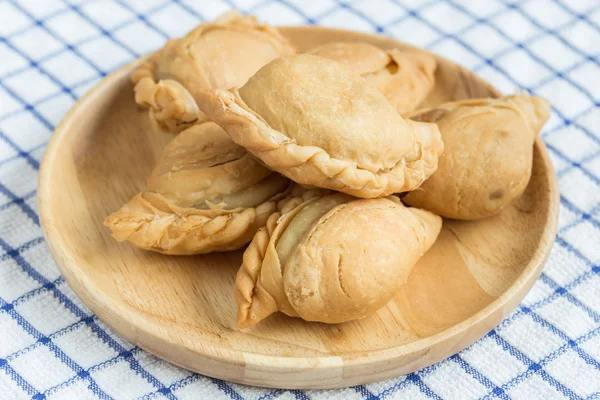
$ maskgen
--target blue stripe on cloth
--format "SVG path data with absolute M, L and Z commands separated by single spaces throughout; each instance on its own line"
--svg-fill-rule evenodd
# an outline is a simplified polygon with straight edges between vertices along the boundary
M 246 10 L 243 10 L 241 4 L 239 7 L 234 1 L 230 0 L 223 0 L 224 3 L 228 5 L 231 9 L 237 9 L 243 12 Z
M 387 388 L 382 391 L 376 398 L 385 398 L 389 395 L 391 395 L 396 392 L 400 390 L 401 390 L 413 382 L 406 378 Z M 423 373 L 422 370 L 419 372 Z M 444 363 L 444 360 L 443 362 L 440 363 Z
M 140 21 L 166 39 L 169 39 L 169 36 L 162 30 L 155 25 L 150 22 L 144 15 L 140 14 L 128 4 L 125 1 L 117 0 L 118 4 L 122 5 L 125 8 L 134 13 L 137 20 Z M 159 9 L 163 8 L 167 5 L 172 3 L 167 2 L 162 4 Z M 155 9 L 149 13 L 157 12 Z
M 0 123 L 2 121 L 18 115 L 19 114 L 28 112 L 32 109 L 37 107 L 51 100 L 55 99 L 63 94 L 63 91 L 58 91 L 42 98 L 30 104 L 23 105 L 23 108 L 3 114 L 0 114 Z M 93 77 L 84 79 L 76 83 L 71 87 L 75 90 L 83 86 L 99 79 L 98 75 Z M 42 147 L 46 146 L 47 142 L 40 145 L 34 147 L 24 154 L 28 154 Z M 0 165 L 5 162 L 4 160 L 0 161 Z
M 90 324 L 88 323 L 96 317 L 86 317 L 58 330 L 51 334 L 47 335 L 48 338 L 53 339 L 76 329 L 85 324 Z M 36 348 L 44 345 L 45 344 L 39 340 L 5 357 L 6 361 L 12 361 Z M 0 307 L 0 311 L 5 312 L 12 310 L 12 307 L 5 307 L 6 303 L 4 306 Z M 45 288 L 39 288 L 35 290 L 39 292 Z M 14 304 L 19 302 L 13 302 Z M 76 376 L 72 377 L 75 378 Z
M 593 267 L 589 264 L 589 260 L 582 258 L 574 252 L 572 253 L 590 266 L 590 269 L 569 284 L 564 287 L 568 290 L 574 288 L 581 284 L 600 272 L 600 267 Z M 563 291 L 555 291 L 548 296 L 536 302 L 529 305 L 528 308 L 532 310 L 536 310 L 553 301 L 558 297 L 566 295 Z M 524 314 L 525 314 L 523 308 L 517 308 L 517 310 L 499 324 L 496 328 L 497 331 L 502 329 Z M 571 247 L 565 242 L 560 239 L 557 239 L 557 245 L 564 247 L 567 251 L 572 252 Z
M 386 24 L 384 31 L 401 24 L 403 22 L 411 20 L 414 16 L 408 11 L 406 14 Z M 433 0 L 426 3 L 422 3 L 417 9 L 421 10 L 425 9 L 433 5 L 443 2 L 443 0 Z M 444 35 L 436 39 L 432 42 L 425 47 L 431 47 L 435 43 L 445 40 L 448 37 Z M 413 10 L 408 2 L 405 6 L 409 7 L 405 9 Z M 400 37 L 399 40 L 403 40 Z
M 0 139 L 7 144 L 12 149 L 17 152 L 17 158 L 21 157 L 25 159 L 34 169 L 39 170 L 39 162 L 34 158 L 30 154 L 30 153 L 25 151 L 18 146 L 5 134 L 0 129 Z M 38 148 L 40 147 L 36 147 L 36 149 Z M 4 159 L 3 161 L 2 163 L 4 163 Z
M 59 347 L 54 344 L 50 338 L 44 335 L 19 314 L 14 307 L 7 305 L 4 299 L 2 308 L 5 312 L 12 317 L 23 330 L 33 337 L 39 342 L 47 347 L 62 363 L 66 365 L 78 375 L 84 369 L 80 366 L 64 353 Z M 30 392 L 30 384 L 26 383 L 25 379 L 19 376 L 17 372 L 11 369 L 13 373 L 10 374 L 13 381 L 23 388 Z M 100 397 L 107 397 L 106 393 L 98 387 L 92 377 L 88 375 L 84 378 L 89 381 L 91 386 L 95 387 L 97 389 L 93 392 Z M 33 398 L 44 398 L 42 394 L 36 391 Z M 5 361 L 6 365 L 8 366 L 8 361 Z
M 564 206 L 569 210 L 581 216 L 579 222 L 588 221 L 597 228 L 600 228 L 600 222 L 596 221 L 595 219 L 591 218 L 591 215 L 581 210 L 570 201 L 563 196 L 560 196 L 560 203 Z
M 407 380 L 417 385 L 417 386 L 421 392 L 429 397 L 437 400 L 441 400 L 442 398 L 430 388 L 426 385 L 420 377 L 418 373 L 411 373 L 407 375 Z
M 65 43 L 63 47 L 56 51 L 48 54 L 36 60 L 35 64 L 39 65 L 65 52 L 73 52 L 81 58 L 87 65 L 96 70 L 99 77 L 104 77 L 107 73 L 103 71 L 88 58 L 79 52 L 73 50 L 82 46 L 103 36 L 103 34 L 87 37 L 70 45 Z M 110 29 L 117 31 L 126 27 L 139 20 L 148 24 L 146 17 L 136 13 L 136 18 L 134 18 L 118 24 Z M 0 81 L 22 73 L 31 68 L 33 66 L 29 65 L 28 66 L 11 71 L 0 77 Z M 52 31 L 48 30 L 44 23 L 48 18 L 36 20 L 36 25 L 41 27 L 55 39 L 60 40 Z M 169 0 L 152 8 L 148 11 L 148 15 L 154 13 L 171 4 Z M 126 3 L 120 2 L 120 4 L 134 12 L 136 11 Z M 13 35 L 4 38 L 0 37 L 0 41 L 8 41 Z M 155 28 L 157 32 L 167 39 L 167 35 Z M 71 86 L 73 90 L 82 83 L 76 83 Z M 87 81 L 98 78 L 91 78 L 86 80 Z M 22 54 L 20 51 L 18 54 Z
M 81 380 L 82 376 L 90 375 L 95 372 L 101 369 L 110 367 L 110 366 L 115 364 L 124 358 L 120 355 L 116 356 L 99 364 L 93 366 L 72 377 L 66 381 L 59 384 L 46 390 L 43 394 L 47 397 L 52 395 L 58 391 L 66 388 Z M 112 396 L 106 395 L 100 398 L 112 399 Z M 93 390 L 94 386 L 89 387 Z
M 474 18 L 474 22 L 461 29 L 454 33 L 454 35 L 458 36 L 465 33 L 479 25 L 484 24 L 491 24 L 491 20 L 503 14 L 511 9 L 510 5 L 503 4 L 505 5 L 501 8 L 493 13 L 489 15 L 484 19 L 482 19 L 475 15 L 471 14 L 472 18 Z M 447 36 L 442 36 L 427 44 L 427 48 L 432 48 L 446 39 L 447 39 Z M 506 52 L 514 51 L 514 48 L 510 48 L 503 51 L 502 54 Z M 425 7 L 424 7 L 420 8 L 421 12 Z M 499 53 L 493 57 L 497 57 Z M 481 66 L 488 64 L 485 63 Z
M 219 379 L 213 378 L 209 378 L 213 384 L 214 384 L 221 390 L 226 394 L 233 400 L 244 400 L 243 397 L 228 384 L 224 381 Z
M 513 346 L 502 337 L 497 334 L 495 330 L 492 330 L 489 335 L 495 340 L 497 344 L 507 351 L 513 356 L 528 366 L 529 373 L 538 373 L 546 381 L 562 393 L 569 397 L 578 399 L 580 397 L 575 395 L 572 391 L 547 373 L 539 363 L 535 363 L 519 350 Z M 506 388 L 502 387 L 502 390 L 506 391 Z
M 202 375 L 192 373 L 185 378 L 180 380 L 173 383 L 167 387 L 171 393 L 175 392 L 184 387 L 200 379 Z M 146 394 L 139 399 L 141 400 L 149 400 L 155 398 L 159 394 L 159 390 L 154 392 L 151 392 Z
M 502 385 L 502 389 L 506 391 L 516 386 L 525 379 L 533 374 L 538 373 L 540 368 L 535 367 L 533 368 L 528 368 L 528 370 L 523 373 L 516 376 L 508 381 Z M 563 354 L 572 347 L 567 343 L 566 343 L 547 356 L 539 362 L 539 366 L 544 366 L 548 364 L 562 354 Z M 600 334 L 600 328 L 597 328 L 582 336 L 576 340 L 577 344 L 583 343 Z M 491 392 L 488 396 L 484 396 L 483 399 L 489 398 Z M 571 398 L 579 398 L 577 395 Z
M 363 396 L 365 400 L 375 400 L 379 399 L 379 397 L 375 395 L 364 386 L 360 385 L 361 386 L 356 386 L 352 387 L 352 388 Z
M 26 54 L 22 52 L 9 41 L 1 39 L 12 51 L 29 61 L 29 65 L 27 69 L 31 68 L 35 68 L 42 74 L 51 80 L 55 84 L 60 87 L 62 92 L 68 95 L 74 99 L 78 99 L 77 98 L 70 88 L 66 86 L 52 74 L 44 68 L 36 61 L 35 61 Z
M 554 325 L 543 318 L 536 313 L 527 308 L 524 312 L 532 317 L 533 320 L 547 329 L 567 342 L 570 347 L 587 363 L 600 371 L 600 363 L 597 361 L 586 352 L 581 349 L 574 340 L 572 340 L 563 332 Z
M 600 29 L 600 27 L 591 20 L 587 18 L 587 16 L 583 14 L 578 14 L 569 8 L 563 3 L 559 0 L 552 0 L 552 2 L 560 7 L 564 10 L 567 11 L 573 16 L 579 20 L 585 21 L 592 26 L 596 30 Z M 522 11 L 521 14 L 529 19 L 533 23 L 541 29 L 543 29 L 550 33 L 553 32 L 552 31 L 540 24 L 535 20 L 526 12 Z M 570 47 L 570 43 L 560 36 L 554 34 L 560 42 L 564 42 L 562 43 Z M 597 7 L 589 10 L 588 14 L 592 14 L 599 8 Z M 514 4 L 514 7 L 522 10 L 522 7 L 517 3 Z
M 0 81 L 0 86 L 14 98 L 24 105 L 26 110 L 30 112 L 44 125 L 50 130 L 54 130 L 54 126 L 45 118 L 33 107 L 29 104 L 20 96 L 10 88 L 5 85 L 3 81 Z M 24 151 L 19 148 L 3 134 L 2 135 L 9 144 L 20 151 Z
M 257 400 L 270 400 L 274 398 L 274 396 L 278 396 L 285 391 L 281 389 L 275 389 L 268 392 L 258 398 Z
M 0 193 L 4 195 L 10 199 L 12 204 L 18 206 L 35 224 L 39 226 L 39 219 L 37 215 L 33 209 L 26 203 L 25 199 L 19 197 L 14 194 L 9 190 L 4 185 L 0 183 Z
M 97 39 L 103 35 L 98 36 L 91 36 L 71 45 L 65 45 L 65 47 L 53 53 L 47 55 L 36 61 L 38 65 L 57 56 L 92 41 Z M 24 104 L 25 107 L 21 110 L 14 111 L 6 114 L 2 114 L 0 109 L 0 121 L 11 117 L 19 113 L 29 110 L 43 103 L 61 95 L 64 91 L 60 91 L 49 95 L 31 104 Z M 106 72 L 102 71 L 94 64 L 78 53 L 77 54 L 93 68 L 97 70 L 98 76 L 84 79 L 71 85 L 71 89 L 73 90 L 99 78 L 106 76 Z M 136 21 L 141 20 L 150 27 L 160 34 L 167 38 L 166 34 L 154 25 L 150 24 L 146 18 L 140 14 L 136 14 L 136 18 L 127 21 L 117 25 L 111 29 L 116 30 L 122 29 Z M 27 66 L 10 72 L 5 75 L 0 77 L 0 81 L 4 80 L 13 76 L 18 75 L 33 67 L 29 65 Z M 167 1 L 154 7 L 147 12 L 150 14 L 157 12 L 168 5 L 171 1 Z M 124 2 L 124 7 L 134 10 Z M 4 40 L 1 36 L 0 41 Z M 1 166 L 2 161 L 0 161 Z
M 456 354 L 450 358 L 456 361 L 460 367 L 482 384 L 488 389 L 490 389 L 494 395 L 501 399 L 509 399 L 509 396 L 499 387 L 495 384 L 488 378 L 482 374 L 463 359 L 459 354 Z
M 9 39 L 17 37 L 35 28 L 44 22 L 60 15 L 64 13 L 64 9 L 59 9 L 59 10 L 51 13 L 47 15 L 40 19 L 36 20 L 32 19 L 33 24 L 26 26 L 26 27 L 13 32 L 3 37 L 3 39 Z M 23 11 L 23 8 L 20 9 Z M 95 0 L 93 1 L 99 1 Z
M 15 51 L 24 58 L 29 60 L 32 66 L 36 67 L 41 72 L 48 75 L 64 92 L 70 95 L 75 99 L 78 98 L 71 91 L 71 90 L 39 66 L 40 61 L 34 61 L 25 54 L 17 49 L 10 42 L 5 40 L 5 43 L 11 47 Z M 34 21 L 36 25 L 42 29 L 52 37 L 62 43 L 62 39 L 50 29 L 48 29 L 43 21 L 35 18 L 35 16 L 25 8 L 20 6 L 17 2 L 15 6 L 24 14 Z M 73 45 L 65 44 L 65 48 L 72 52 L 85 62 L 98 73 L 98 75 L 102 77 L 106 75 L 105 71 L 103 71 L 87 57 L 78 50 Z
M 600 151 L 592 154 L 578 161 L 573 161 L 564 154 L 561 151 L 558 147 L 548 144 L 547 143 L 547 147 L 551 150 L 564 161 L 568 163 L 570 167 L 568 167 L 563 170 L 558 172 L 557 176 L 559 179 L 568 172 L 574 168 L 580 169 L 583 173 L 597 184 L 600 184 L 600 179 L 594 174 L 587 169 L 582 166 L 587 162 L 591 161 L 600 156 Z
M 280 3 L 285 4 L 288 8 L 292 10 L 297 14 L 303 17 L 308 24 L 313 25 L 314 25 L 319 18 L 320 17 L 314 18 L 312 18 L 305 14 L 299 7 L 292 3 L 288 1 L 284 0 L 280 0 Z M 253 7 L 255 9 L 259 8 L 261 6 L 266 5 L 271 3 L 270 1 L 266 1 L 258 5 Z M 338 8 L 333 6 L 331 10 L 335 10 Z M 251 12 L 252 10 L 253 9 L 248 10 Z
M 45 285 L 40 286 L 18 297 L 10 302 L 3 301 L 2 306 L 0 306 L 0 313 L 2 312 L 11 310 L 16 307 L 20 304 L 27 301 L 32 298 L 43 292 L 49 291 L 52 287 L 60 284 L 64 282 L 64 278 L 62 277 L 57 278 L 50 283 Z M 12 357 L 15 353 L 14 353 L 4 357 L 8 359 Z
M 294 390 L 290 391 L 294 394 L 295 399 L 300 400 L 309 400 L 309 399 L 302 391 L 298 390 Z
M 135 51 L 125 44 L 118 40 L 108 31 L 104 27 L 97 23 L 80 10 L 79 6 L 73 3 L 69 3 L 65 0 L 62 0 L 67 4 L 69 8 L 86 21 L 100 31 L 102 35 L 110 40 L 115 44 L 137 59 L 140 55 L 135 52 Z
M 102 369 L 107 368 L 111 366 L 124 359 L 123 355 L 118 355 L 114 357 L 91 367 L 72 377 L 66 381 L 59 384 L 50 388 L 43 393 L 46 396 L 50 396 L 60 390 L 70 386 L 81 380 L 82 376 L 90 375 Z M 134 354 L 139 352 L 139 348 L 135 348 L 131 350 Z M 105 398 L 112 398 L 108 394 Z M 76 323 L 78 324 L 73 325 L 80 325 L 80 323 Z
M 574 64 L 568 68 L 564 70 L 555 76 L 550 76 L 544 79 L 532 86 L 532 90 L 536 90 L 555 80 L 557 76 L 561 77 L 577 69 L 590 62 L 597 62 L 594 57 L 589 56 Z M 593 100 L 595 101 L 594 105 L 588 109 L 594 109 L 600 105 L 597 101 Z M 474 70 L 477 71 L 480 67 L 475 67 Z M 572 25 L 570 23 L 564 26 L 566 27 Z M 544 36 L 544 34 L 541 34 L 540 37 Z M 597 54 L 600 56 L 600 53 Z
M 376 29 L 374 30 L 378 33 L 385 33 L 386 31 L 384 27 L 376 23 L 375 21 L 359 11 L 355 8 L 349 3 L 338 2 L 340 7 L 348 10 L 362 19 L 366 21 Z
M 538 63 L 542 65 L 553 73 L 554 78 L 558 77 L 563 79 L 583 93 L 595 103 L 595 97 L 588 90 L 572 80 L 562 73 L 555 70 L 555 68 L 534 53 L 524 44 L 514 40 L 503 31 L 491 23 L 489 27 L 493 30 L 517 48 L 522 50 Z M 556 30 L 551 30 L 547 29 L 532 19 L 528 17 L 535 25 L 546 33 L 558 38 L 568 48 L 572 51 L 584 57 L 588 58 L 587 54 L 585 54 L 558 35 Z M 453 0 L 447 0 L 450 5 L 467 15 L 476 18 L 474 14 L 469 11 L 469 9 L 457 3 Z M 575 23 L 578 19 L 573 19 L 572 21 L 566 24 L 563 28 Z M 591 12 L 600 9 L 600 6 L 596 6 Z M 529 44 L 535 40 L 531 39 L 528 42 Z M 514 8 L 518 7 L 515 3 Z M 514 51 L 515 47 L 512 48 Z
M 562 287 L 544 273 L 542 273 L 540 279 L 543 282 L 555 290 L 556 294 L 560 295 L 564 295 L 567 300 L 575 305 L 587 313 L 595 322 L 600 323 L 600 314 L 599 314 L 576 298 L 568 291 L 567 287 Z M 599 368 L 600 370 L 600 363 Z
M 25 390 L 28 395 L 33 396 L 37 394 L 37 390 L 33 387 L 7 363 L 4 359 L 0 358 L 0 370 L 4 370 L 11 379 L 21 388 Z
M 7 259 L 14 257 L 14 255 L 19 254 L 26 251 L 35 246 L 44 242 L 44 238 L 43 237 L 39 237 L 34 239 L 33 239 L 25 243 L 19 247 L 3 254 L 0 257 L 0 262 L 4 261 Z
M 5 203 L 0 205 L 0 212 L 14 205 L 21 206 L 21 204 L 32 198 L 36 196 L 37 191 L 35 190 L 21 197 L 17 197 L 11 193 L 0 183 L 0 190 L 3 194 L 10 193 L 8 196 L 10 200 Z M 6 189 L 6 193 L 2 191 Z
M 5 142 L 8 146 L 14 150 L 16 154 L 4 159 L 0 160 L 0 166 L 20 158 L 24 158 L 34 169 L 39 169 L 39 164 L 36 159 L 33 158 L 30 153 L 45 147 L 47 143 L 43 143 L 35 146 L 27 152 L 23 151 L 13 142 L 3 134 L 0 129 L 0 140 Z M 0 123 L 2 119 L 0 116 Z M 29 156 L 30 160 L 27 159 Z
M 183 2 L 179 0 L 173 0 L 173 2 L 186 11 L 190 14 L 197 18 L 200 24 L 201 23 L 206 22 L 204 18 L 192 8 Z M 159 29 L 157 26 L 155 29 Z M 120 1 L 122 0 L 117 0 Z
M 62 304 L 75 315 L 81 318 L 90 317 L 59 290 L 53 283 L 49 281 L 38 272 L 17 252 L 9 246 L 7 242 L 0 237 L 0 246 L 4 249 L 7 254 L 12 254 L 12 259 L 31 277 L 53 291 L 54 296 L 57 297 Z M 92 329 L 104 342 L 108 344 L 114 349 L 120 353 L 129 352 L 117 342 L 104 330 L 91 319 L 90 326 Z M 159 389 L 164 389 L 165 387 L 158 379 L 149 373 L 133 358 L 127 356 L 127 360 L 134 371 L 138 373 L 154 386 Z M 91 380 L 91 377 L 82 376 L 81 378 Z M 173 396 L 165 395 L 169 398 L 174 398 Z M 80 373 L 80 370 L 75 371 Z M 39 219 L 37 222 L 39 226 Z

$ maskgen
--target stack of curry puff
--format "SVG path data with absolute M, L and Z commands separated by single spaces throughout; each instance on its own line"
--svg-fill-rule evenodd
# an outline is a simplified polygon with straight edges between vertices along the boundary
M 365 317 L 387 304 L 407 279 L 416 262 L 435 242 L 444 218 L 470 220 L 496 215 L 525 190 L 531 175 L 534 139 L 549 116 L 550 105 L 546 100 L 525 94 L 451 102 L 429 109 L 418 109 L 435 85 L 436 58 L 418 50 L 384 50 L 364 42 L 332 42 L 300 54 L 275 28 L 257 22 L 255 18 L 231 12 L 211 23 L 198 26 L 185 37 L 170 41 L 133 72 L 136 102 L 149 108 L 149 116 L 159 130 L 175 135 L 158 160 L 145 189 L 104 221 L 117 241 L 128 241 L 139 248 L 174 255 L 187 255 L 236 250 L 247 245 L 234 286 L 239 328 L 252 326 L 276 311 L 309 321 L 339 323 Z

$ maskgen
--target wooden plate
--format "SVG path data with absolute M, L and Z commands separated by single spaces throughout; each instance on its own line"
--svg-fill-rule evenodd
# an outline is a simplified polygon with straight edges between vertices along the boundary
M 129 340 L 152 353 L 175 364 L 206 375 L 245 384 L 285 388 L 330 388 L 361 384 L 405 374 L 444 359 L 476 341 L 512 312 L 539 276 L 555 237 L 558 208 L 556 180 L 543 141 L 536 140 L 532 180 L 523 196 L 499 216 L 477 222 L 446 221 L 437 243 L 414 269 L 407 284 L 389 304 L 374 315 L 363 320 L 337 325 L 311 323 L 277 314 L 247 330 L 236 329 L 236 308 L 233 296 L 234 276 L 241 262 L 242 251 L 189 257 L 162 256 L 113 241 L 102 221 L 142 188 L 157 156 L 170 136 L 153 132 L 145 111 L 135 106 L 129 75 L 135 62 L 113 73 L 74 106 L 54 133 L 41 168 L 39 187 L 40 213 L 46 239 L 61 272 L 78 296 L 108 325 Z M 454 99 L 497 96 L 498 92 L 473 74 L 440 57 L 436 87 L 426 103 L 432 105 Z M 332 40 L 363 40 L 385 48 L 408 46 L 391 39 L 346 31 L 314 27 L 281 28 L 300 50 Z

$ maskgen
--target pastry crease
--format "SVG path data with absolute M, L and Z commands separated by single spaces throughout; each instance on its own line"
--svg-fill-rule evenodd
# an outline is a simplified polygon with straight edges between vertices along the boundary
M 424 210 L 405 208 L 396 196 L 362 201 L 339 193 L 303 201 L 293 209 L 281 215 L 273 214 L 265 227 L 259 231 L 245 252 L 243 263 L 236 278 L 235 295 L 238 306 L 238 326 L 244 328 L 252 326 L 276 311 L 311 321 L 338 323 L 365 317 L 385 305 L 405 282 L 414 264 L 433 245 L 441 228 L 441 218 Z
M 177 133 L 196 123 L 207 121 L 206 116 L 198 109 L 195 99 L 198 90 L 209 88 L 228 88 L 241 85 L 261 67 L 270 61 L 282 55 L 295 54 L 295 49 L 276 29 L 264 24 L 258 23 L 255 17 L 242 15 L 234 10 L 223 15 L 212 23 L 201 24 L 182 38 L 169 40 L 164 47 L 152 55 L 132 73 L 132 80 L 135 86 L 135 100 L 138 104 L 148 107 L 150 117 L 159 129 L 165 132 Z
M 359 197 L 372 198 L 415 189 L 436 170 L 438 157 L 443 152 L 443 144 L 437 127 L 432 124 L 403 120 L 379 92 L 372 89 L 342 65 L 316 56 L 300 55 L 281 58 L 267 65 L 241 89 L 228 91 L 215 89 L 202 91 L 198 98 L 198 105 L 214 121 L 224 128 L 236 143 L 244 147 L 271 168 L 299 183 L 331 189 Z M 314 114 L 318 104 L 314 105 L 310 98 L 301 98 L 302 91 L 289 85 L 296 85 L 330 109 L 340 111 L 317 122 L 299 120 Z M 335 81 L 328 85 L 338 91 L 331 96 L 308 92 L 311 86 L 327 85 L 330 78 Z M 347 109 L 361 109 L 362 103 L 365 122 Z M 354 131 L 350 124 L 360 122 L 365 131 Z M 288 80 L 287 69 L 303 71 L 307 73 L 292 73 Z M 322 79 L 318 79 L 319 68 L 326 70 Z M 280 93 L 279 85 L 287 86 L 286 93 Z M 246 102 L 251 98 L 257 105 L 251 106 Z M 259 107 L 269 115 L 262 114 L 253 107 Z M 369 127 L 369 120 L 378 126 Z M 294 98 L 285 98 L 289 92 Z M 384 133 L 389 140 L 383 139 Z
M 274 230 L 278 226 L 283 215 L 289 217 L 288 213 L 304 202 L 323 196 L 325 192 L 317 190 L 310 190 L 304 191 L 299 187 L 294 187 L 290 195 L 278 203 L 278 210 L 269 217 L 265 225 L 259 229 L 244 253 L 242 264 L 236 276 L 234 293 L 238 309 L 238 324 L 240 328 L 246 328 L 265 318 L 278 310 L 275 300 L 263 286 L 259 279 L 263 261 L 268 250 L 269 242 Z
M 140 248 L 166 254 L 186 255 L 239 249 L 250 241 L 259 228 L 264 226 L 269 216 L 277 211 L 277 203 L 288 195 L 294 186 L 289 180 L 263 167 L 242 148 L 234 144 L 224 131 L 211 121 L 190 128 L 174 138 L 166 147 L 148 181 L 146 190 L 136 195 L 119 210 L 106 218 L 105 225 L 111 229 L 114 238 L 119 241 L 128 241 Z
M 307 53 L 332 59 L 347 66 L 360 75 L 370 84 L 378 89 L 396 108 L 399 113 L 404 115 L 413 111 L 424 101 L 435 85 L 435 73 L 437 62 L 433 56 L 425 52 L 417 50 L 404 50 L 394 49 L 387 51 L 365 42 L 334 42 L 311 49 Z
M 550 115 L 550 103 L 544 99 L 523 94 L 519 94 L 496 99 L 472 99 L 447 103 L 433 109 L 417 111 L 410 116 L 416 120 L 437 123 L 444 140 L 446 150 L 440 158 L 438 170 L 419 188 L 403 197 L 403 201 L 412 206 L 424 208 L 444 217 L 468 220 L 484 218 L 497 214 L 524 192 L 530 179 L 533 159 L 533 146 L 536 136 Z

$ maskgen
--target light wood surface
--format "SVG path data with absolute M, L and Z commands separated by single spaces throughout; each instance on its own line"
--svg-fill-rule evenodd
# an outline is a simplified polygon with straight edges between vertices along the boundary
M 145 111 L 135 106 L 129 75 L 135 62 L 107 77 L 71 110 L 54 134 L 46 152 L 40 175 L 39 192 L 41 219 L 48 245 L 64 277 L 81 299 L 104 321 L 127 339 L 160 357 L 201 374 L 247 384 L 286 388 L 328 388 L 355 385 L 398 376 L 440 361 L 476 341 L 511 313 L 539 276 L 555 237 L 558 208 L 558 196 L 554 173 L 542 140 L 536 141 L 532 179 L 524 195 L 499 216 L 476 222 L 446 221 L 438 242 L 415 267 L 408 282 L 392 302 L 372 316 L 353 322 L 337 325 L 309 323 L 279 313 L 246 331 L 236 328 L 236 309 L 233 294 L 234 276 L 241 262 L 242 251 L 189 257 L 164 256 L 136 249 L 126 243 L 116 243 L 102 224 L 104 218 L 141 190 L 157 156 L 171 136 L 153 132 Z M 472 74 L 440 58 L 435 89 L 426 102 L 432 106 L 447 100 L 498 95 L 497 91 Z M 301 49 L 335 40 L 364 40 L 383 47 L 406 47 L 392 39 L 317 27 L 283 28 L 283 32 Z

